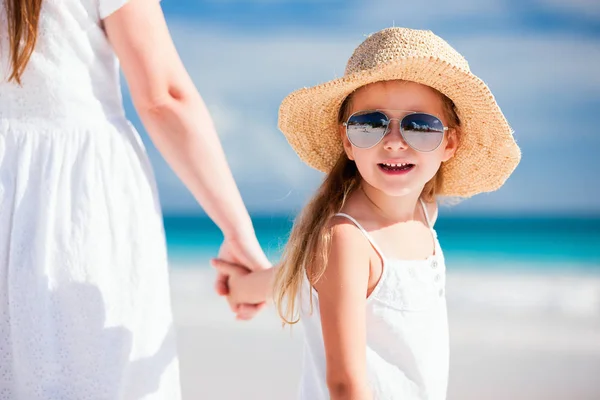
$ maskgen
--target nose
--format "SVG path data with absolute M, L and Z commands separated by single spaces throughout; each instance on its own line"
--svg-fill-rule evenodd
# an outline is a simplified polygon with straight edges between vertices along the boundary
M 400 122 L 396 119 L 391 119 L 388 127 L 388 131 L 383 140 L 383 144 L 385 149 L 392 151 L 401 150 L 405 150 L 409 147 L 404 140 L 401 134 L 400 129 Z

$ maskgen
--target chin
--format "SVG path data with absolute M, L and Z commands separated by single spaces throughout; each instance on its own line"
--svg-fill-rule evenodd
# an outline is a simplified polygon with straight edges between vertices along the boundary
M 387 182 L 378 182 L 374 184 L 368 181 L 367 181 L 371 186 L 388 196 L 393 197 L 402 197 L 408 195 L 412 193 L 416 190 L 415 185 L 397 182 L 393 183 Z M 422 190 L 421 186 L 418 190 Z
M 404 186 L 405 187 L 387 187 L 380 189 L 380 190 L 388 196 L 393 197 L 403 197 L 408 195 L 414 192 L 412 188 Z

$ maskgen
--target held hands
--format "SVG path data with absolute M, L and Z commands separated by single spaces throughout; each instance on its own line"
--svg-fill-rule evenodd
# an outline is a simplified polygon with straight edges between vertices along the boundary
M 217 271 L 220 277 L 224 277 L 227 288 L 227 300 L 231 309 L 236 315 L 236 319 L 241 320 L 250 320 L 253 316 L 265 306 L 265 301 L 255 304 L 245 303 L 243 291 L 243 277 L 252 274 L 250 270 L 240 265 L 227 262 L 220 259 L 212 259 L 211 264 Z
M 256 302 L 252 302 L 244 301 L 242 289 L 237 287 L 241 277 L 248 275 L 252 271 L 264 270 L 271 267 L 270 263 L 254 236 L 249 236 L 242 239 L 228 238 L 226 237 L 219 252 L 218 260 L 212 260 L 211 263 L 217 270 L 217 278 L 215 284 L 215 289 L 218 294 L 222 296 L 226 296 L 231 309 L 236 314 L 236 318 L 242 320 L 251 320 L 265 305 L 265 297 Z

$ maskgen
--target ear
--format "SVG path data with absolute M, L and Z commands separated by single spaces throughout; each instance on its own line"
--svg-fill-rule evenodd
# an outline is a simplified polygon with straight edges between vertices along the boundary
M 458 143 L 459 133 L 456 128 L 450 128 L 447 133 L 446 138 L 444 150 L 444 154 L 441 161 L 445 162 L 451 159 L 454 155 L 458 147 Z
M 346 127 L 342 124 L 338 124 L 339 128 L 338 132 L 342 141 L 345 153 L 350 160 L 354 160 L 353 154 L 353 150 L 352 146 L 347 137 L 346 132 Z

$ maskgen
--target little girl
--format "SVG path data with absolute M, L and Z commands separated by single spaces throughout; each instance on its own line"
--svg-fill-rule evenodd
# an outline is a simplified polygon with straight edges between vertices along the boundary
M 466 197 L 500 188 L 521 158 L 511 130 L 487 86 L 470 72 L 467 61 L 444 41 L 431 32 L 392 27 L 369 36 L 352 54 L 343 78 L 290 94 L 280 105 L 279 126 L 303 162 L 328 174 L 318 191 L 296 221 L 279 268 L 251 273 L 240 267 L 215 260 L 214 265 L 229 276 L 230 300 L 232 304 L 262 302 L 273 287 L 280 316 L 287 325 L 301 321 L 305 332 L 304 364 L 299 399 L 445 399 L 447 390 L 449 342 L 445 295 L 445 260 L 434 228 L 437 196 Z

